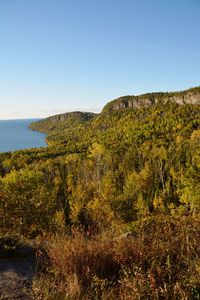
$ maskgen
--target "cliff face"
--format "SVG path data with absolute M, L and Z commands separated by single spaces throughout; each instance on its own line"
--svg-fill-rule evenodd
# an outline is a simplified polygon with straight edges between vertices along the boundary
M 84 112 L 74 111 L 76 112 L 72 112 L 56 115 L 52 116 L 45 119 L 45 121 L 48 121 L 55 122 L 62 121 L 60 122 L 70 119 L 78 119 L 84 121 L 91 119 L 95 114 L 88 112 Z
M 181 92 L 167 93 L 151 93 L 138 96 L 124 96 L 110 102 L 104 107 L 103 112 L 107 112 L 113 110 L 117 110 L 129 108 L 130 109 L 145 107 L 148 107 L 159 103 L 163 103 L 164 104 L 170 101 L 181 105 L 186 104 L 200 104 L 200 87 L 195 88 L 191 89 Z

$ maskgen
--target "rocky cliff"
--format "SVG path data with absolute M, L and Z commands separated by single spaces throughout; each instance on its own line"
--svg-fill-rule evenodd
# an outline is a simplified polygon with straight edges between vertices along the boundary
M 163 93 L 150 93 L 137 96 L 124 96 L 110 102 L 104 107 L 103 112 L 107 112 L 113 110 L 125 109 L 127 108 L 131 109 L 151 106 L 159 103 L 163 103 L 164 104 L 170 101 L 181 105 L 186 104 L 200 104 L 200 87 L 196 87 L 188 90 L 179 92 Z
M 95 115 L 94 113 L 88 112 L 84 112 L 77 111 L 73 112 L 70 112 L 62 114 L 51 116 L 42 120 L 31 123 L 29 127 L 31 130 L 35 130 L 48 133 L 48 132 L 52 130 L 56 127 L 58 123 L 61 124 L 63 124 L 65 126 L 69 126 L 73 124 L 83 123 L 88 121 L 92 119 Z

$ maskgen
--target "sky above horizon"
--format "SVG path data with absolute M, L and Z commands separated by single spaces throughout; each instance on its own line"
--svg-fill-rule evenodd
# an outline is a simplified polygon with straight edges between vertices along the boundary
M 163 91 L 177 91 L 200 85 L 200 41 L 199 37 L 200 21 L 200 0 L 170 0 L 166 1 L 154 0 L 61 0 L 0 0 L 0 119 L 43 117 L 72 110 L 95 111 L 100 111 L 107 102 L 123 95 L 136 95 L 148 92 Z

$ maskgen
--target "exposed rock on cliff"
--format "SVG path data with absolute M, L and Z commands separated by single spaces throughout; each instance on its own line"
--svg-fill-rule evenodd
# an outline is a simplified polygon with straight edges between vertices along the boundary
M 137 96 L 124 96 L 110 102 L 104 107 L 103 112 L 107 112 L 113 110 L 125 109 L 127 108 L 131 109 L 151 106 L 159 103 L 163 103 L 164 104 L 170 101 L 181 105 L 186 104 L 200 104 L 200 87 L 196 87 L 185 91 L 180 92 L 164 93 L 150 93 Z

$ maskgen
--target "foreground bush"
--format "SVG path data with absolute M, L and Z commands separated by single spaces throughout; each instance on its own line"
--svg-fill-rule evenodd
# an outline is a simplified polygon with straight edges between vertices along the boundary
M 153 217 L 145 220 L 137 224 L 132 224 L 132 230 L 133 234 L 131 238 L 124 238 L 121 236 L 115 238 L 96 236 L 88 236 L 82 233 L 75 232 L 71 237 L 51 237 L 47 242 L 47 250 L 51 263 L 47 272 L 38 277 L 33 286 L 36 299 L 154 299 L 200 299 L 200 220 L 196 217 L 183 217 L 178 219 L 170 217 Z

